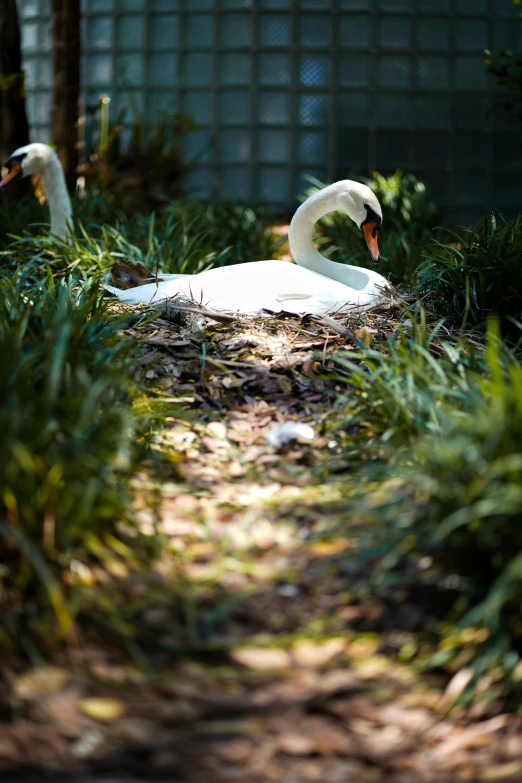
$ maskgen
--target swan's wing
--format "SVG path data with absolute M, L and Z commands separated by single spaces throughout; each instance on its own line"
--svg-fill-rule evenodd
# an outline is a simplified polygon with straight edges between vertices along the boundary
M 279 293 L 275 298 L 276 302 L 281 302 L 297 300 L 307 300 L 314 297 L 312 294 L 300 293 Z
M 190 277 L 190 275 L 177 273 L 178 274 L 168 274 L 158 273 L 158 281 L 165 281 L 179 279 L 183 278 Z M 151 282 L 156 280 L 155 275 L 150 277 Z

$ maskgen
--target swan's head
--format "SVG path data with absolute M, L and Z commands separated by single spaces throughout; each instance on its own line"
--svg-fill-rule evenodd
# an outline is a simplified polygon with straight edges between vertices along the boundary
M 8 159 L 4 164 L 2 173 L 3 177 L 0 181 L 0 189 L 15 181 L 24 177 L 43 172 L 53 161 L 58 160 L 56 152 L 50 146 L 40 143 L 32 143 L 22 147 L 18 148 Z
M 359 227 L 363 233 L 370 253 L 374 261 L 379 261 L 378 233 L 382 223 L 382 210 L 376 195 L 368 186 L 358 182 L 347 180 L 339 183 L 339 191 L 338 195 L 339 205 Z

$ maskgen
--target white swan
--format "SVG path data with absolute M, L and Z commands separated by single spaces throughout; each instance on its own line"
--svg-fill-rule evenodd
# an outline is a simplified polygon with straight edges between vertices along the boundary
M 123 290 L 107 284 L 106 289 L 116 295 L 122 302 L 133 305 L 153 303 L 178 296 L 187 297 L 215 310 L 223 310 L 248 314 L 256 313 L 264 309 L 276 312 L 283 310 L 296 313 L 325 314 L 329 312 L 368 308 L 383 299 L 383 289 L 390 285 L 383 276 L 371 270 L 334 262 L 321 255 L 313 244 L 313 226 L 320 218 L 333 210 L 343 210 L 362 230 L 371 255 L 376 262 L 379 257 L 377 234 L 382 222 L 382 211 L 375 194 L 365 185 L 354 181 L 344 180 L 328 186 L 309 197 L 297 210 L 291 222 L 289 234 L 290 251 L 297 265 L 277 260 L 259 261 L 212 269 L 195 275 L 161 275 L 161 281 Z
M 45 191 L 50 212 L 50 234 L 61 239 L 65 239 L 69 236 L 72 223 L 72 207 L 64 176 L 63 169 L 57 154 L 50 146 L 40 143 L 31 143 L 16 150 L 4 164 L 5 174 L 0 181 L 0 190 L 12 182 L 23 177 L 40 173 Z

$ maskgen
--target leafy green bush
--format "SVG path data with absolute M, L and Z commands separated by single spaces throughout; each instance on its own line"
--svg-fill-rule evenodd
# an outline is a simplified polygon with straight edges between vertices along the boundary
M 375 192 L 383 208 L 383 226 L 379 235 L 380 259 L 377 268 L 394 283 L 407 283 L 411 281 L 427 244 L 432 241 L 432 230 L 436 224 L 438 214 L 425 185 L 412 174 L 405 174 L 400 169 L 388 178 L 374 172 L 371 178 L 365 181 Z M 334 260 L 364 267 L 374 267 L 361 236 L 360 230 L 341 213 L 331 213 L 318 222 L 318 240 L 321 251 Z M 313 186 L 307 194 L 324 187 L 324 183 L 311 179 Z
M 353 389 L 344 428 L 363 426 L 369 459 L 361 476 L 358 514 L 373 522 L 375 545 L 390 552 L 407 552 L 432 559 L 431 579 L 446 581 L 461 597 L 452 613 L 452 622 L 439 627 L 440 651 L 422 665 L 449 665 L 463 650 L 468 663 L 473 663 L 477 677 L 496 666 L 503 672 L 505 692 L 515 685 L 510 678 L 522 654 L 522 623 L 520 616 L 522 590 L 522 364 L 498 337 L 498 321 L 492 320 L 485 349 L 473 348 L 462 338 L 449 341 L 417 324 L 409 338 L 400 335 L 397 343 L 389 342 L 387 352 L 337 359 L 340 379 Z M 484 629 L 476 646 L 459 641 L 462 628 Z M 512 677 L 522 680 L 522 663 Z M 349 500 L 353 514 L 353 495 Z
M 511 221 L 493 215 L 484 219 L 473 229 L 466 230 L 463 236 L 455 236 L 452 245 L 436 244 L 437 250 L 429 255 L 418 268 L 419 279 L 416 287 L 419 297 L 428 297 L 449 317 L 460 323 L 469 323 L 475 326 L 483 325 L 489 313 L 496 313 L 501 317 L 503 328 L 513 332 L 509 319 L 522 320 L 522 266 L 520 262 L 522 255 L 522 215 Z
M 413 442 L 422 433 L 439 431 L 443 404 L 449 401 L 465 406 L 470 387 L 470 374 L 481 369 L 481 355 L 462 339 L 452 342 L 441 339 L 440 324 L 429 331 L 422 310 L 420 316 L 389 339 L 383 352 L 370 350 L 364 353 L 337 354 L 331 358 L 335 365 L 335 380 L 349 388 L 349 403 L 346 409 L 347 420 L 341 426 L 355 426 L 360 422 L 371 425 L 373 433 L 383 442 L 392 442 L 400 446 Z M 340 397 L 340 406 L 346 406 L 345 397 Z
M 137 421 L 130 408 L 136 393 L 131 380 L 133 347 L 120 334 L 122 320 L 108 315 L 97 287 L 88 283 L 77 289 L 70 278 L 55 283 L 50 275 L 36 287 L 28 284 L 28 277 L 21 272 L 13 278 L 0 280 L 0 348 L 3 358 L 0 369 L 0 430 L 0 545 L 3 584 L 11 591 L 10 615 L 27 594 L 41 607 L 46 604 L 37 583 L 43 578 L 48 598 L 65 626 L 67 614 L 55 578 L 94 536 L 110 534 L 120 520 L 128 518 L 125 480 L 131 469 L 131 454 L 137 434 Z

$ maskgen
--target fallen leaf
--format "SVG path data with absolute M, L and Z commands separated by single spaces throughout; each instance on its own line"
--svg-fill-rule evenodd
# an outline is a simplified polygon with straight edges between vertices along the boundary
M 224 440 L 226 438 L 227 432 L 226 426 L 222 422 L 213 421 L 208 424 L 207 429 L 209 433 L 212 437 L 220 440 Z
M 320 643 L 315 643 L 307 641 L 300 642 L 292 648 L 292 656 L 295 662 L 300 666 L 310 668 L 320 668 L 341 654 L 346 651 L 346 642 L 342 639 L 333 639 Z
M 95 697 L 86 699 L 80 701 L 80 708 L 83 713 L 89 717 L 102 722 L 112 722 L 117 720 L 123 716 L 125 708 L 122 702 L 112 698 Z
M 69 673 L 64 669 L 54 666 L 43 666 L 31 670 L 23 674 L 14 681 L 14 691 L 17 696 L 22 699 L 32 699 L 56 692 L 61 689 L 69 677 Z
M 241 647 L 231 651 L 230 656 L 234 661 L 248 668 L 258 671 L 282 670 L 290 668 L 293 663 L 289 654 L 286 650 L 270 648 L 257 647 Z
M 448 684 L 438 704 L 438 709 L 444 711 L 450 709 L 455 703 L 471 681 L 473 677 L 473 668 L 467 667 L 459 670 L 452 678 Z

